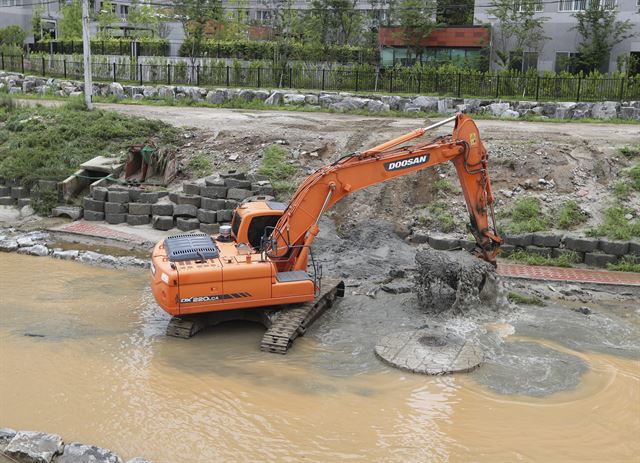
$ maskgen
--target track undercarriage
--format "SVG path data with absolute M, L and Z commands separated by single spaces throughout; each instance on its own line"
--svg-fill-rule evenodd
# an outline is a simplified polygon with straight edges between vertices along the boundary
M 206 328 L 228 321 L 237 320 L 244 320 L 261 323 L 267 329 L 259 345 L 262 351 L 282 354 L 286 354 L 296 338 L 305 334 L 307 328 L 328 309 L 331 308 L 336 299 L 344 295 L 344 284 L 341 280 L 323 279 L 321 290 L 314 300 L 306 303 L 263 309 L 247 309 L 217 312 L 183 317 L 173 317 L 167 327 L 166 333 L 170 336 L 184 338 L 189 338 Z

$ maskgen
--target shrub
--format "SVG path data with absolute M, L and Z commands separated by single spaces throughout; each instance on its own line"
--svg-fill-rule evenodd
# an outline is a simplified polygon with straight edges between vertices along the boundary
M 563 229 L 571 229 L 583 223 L 588 219 L 588 215 L 584 212 L 583 212 L 575 201 L 567 201 L 562 206 L 558 215 L 558 228 Z

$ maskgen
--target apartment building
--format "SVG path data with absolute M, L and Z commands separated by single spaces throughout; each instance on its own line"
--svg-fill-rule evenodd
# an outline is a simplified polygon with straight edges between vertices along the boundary
M 536 10 L 538 15 L 548 18 L 544 25 L 544 33 L 550 38 L 538 49 L 526 49 L 521 61 L 521 70 L 532 68 L 542 71 L 557 71 L 568 70 L 570 60 L 566 59 L 576 55 L 576 51 L 580 42 L 580 36 L 574 28 L 577 22 L 573 14 L 586 8 L 589 0 L 539 0 Z M 602 72 L 612 72 L 616 70 L 619 56 L 636 56 L 640 61 L 640 0 L 604 0 L 604 8 L 617 8 L 619 21 L 629 20 L 632 24 L 636 36 L 625 40 L 613 48 L 608 62 L 603 67 Z M 497 46 L 496 37 L 499 26 L 495 17 L 488 13 L 490 0 L 475 0 L 474 19 L 475 24 L 490 24 L 493 28 L 490 49 Z M 490 51 L 495 57 L 495 49 Z M 496 67 L 495 60 L 491 64 Z

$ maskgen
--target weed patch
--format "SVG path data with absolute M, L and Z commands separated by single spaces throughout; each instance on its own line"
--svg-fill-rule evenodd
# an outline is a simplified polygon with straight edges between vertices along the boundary
M 257 172 L 268 177 L 272 184 L 278 198 L 287 199 L 296 191 L 296 184 L 289 178 L 295 173 L 295 167 L 288 162 L 286 151 L 281 147 L 277 145 L 273 145 L 266 148 L 263 155 L 261 166 Z
M 509 292 L 507 296 L 508 300 L 513 303 L 517 304 L 530 305 L 544 306 L 545 304 L 543 300 L 538 297 L 525 295 L 518 293 L 513 292 Z
M 522 250 L 517 250 L 510 254 L 507 259 L 528 265 L 539 266 L 573 267 L 579 260 L 577 254 L 573 252 L 566 253 L 557 258 L 546 257 L 539 254 L 529 252 Z
M 626 146 L 619 149 L 619 153 L 624 156 L 630 159 L 632 158 L 639 157 L 640 155 L 640 144 L 636 144 L 638 145 L 630 146 Z
M 624 259 L 616 263 L 610 263 L 606 266 L 608 270 L 616 271 L 635 272 L 640 273 L 640 262 L 635 262 L 628 260 Z
M 559 210 L 557 224 L 558 228 L 567 230 L 575 227 L 587 221 L 589 216 L 584 212 L 583 212 L 575 201 L 566 201 Z
M 627 212 L 621 205 L 614 205 L 605 210 L 603 223 L 587 232 L 587 235 L 597 237 L 604 236 L 618 240 L 628 240 L 633 236 L 640 236 L 640 221 L 632 223 L 624 217 Z
M 510 232 L 515 233 L 522 233 L 543 231 L 549 229 L 549 220 L 542 212 L 539 200 L 536 198 L 520 198 L 510 210 L 502 214 L 503 218 L 508 219 L 505 229 Z
M 190 159 L 185 169 L 192 175 L 196 177 L 202 177 L 207 175 L 212 172 L 212 165 L 211 160 L 202 152 L 198 152 L 194 157 Z
M 0 129 L 0 176 L 19 180 L 24 184 L 29 184 L 38 179 L 62 180 L 74 171 L 82 163 L 96 156 L 112 156 L 121 154 L 131 144 L 144 142 L 150 138 L 155 138 L 160 145 L 174 145 L 177 141 L 177 130 L 163 122 L 125 116 L 112 112 L 97 110 L 91 112 L 81 109 L 79 103 L 71 101 L 68 105 L 58 108 L 32 107 L 12 107 L 10 103 L 4 103 L 0 110 L 0 119 L 4 120 L 4 125 Z

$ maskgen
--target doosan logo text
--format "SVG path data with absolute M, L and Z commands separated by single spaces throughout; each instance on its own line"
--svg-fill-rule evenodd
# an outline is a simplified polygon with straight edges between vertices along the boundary
M 429 154 L 417 156 L 411 158 L 407 158 L 402 160 L 390 162 L 385 163 L 384 166 L 387 171 L 390 171 L 407 168 L 417 165 L 426 163 L 429 159 Z

